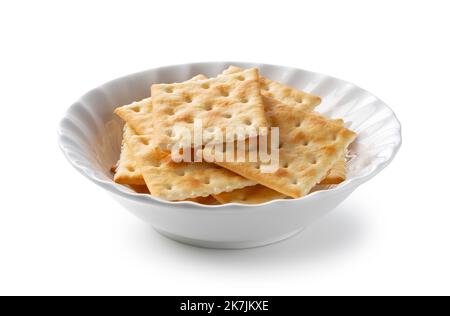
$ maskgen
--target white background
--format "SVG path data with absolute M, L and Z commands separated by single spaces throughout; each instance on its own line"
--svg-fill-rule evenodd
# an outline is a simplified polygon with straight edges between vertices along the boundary
M 450 22 L 448 1 L 201 1 L 129 1 L 2 1 L 0 5 L 0 84 L 2 140 L 1 144 L 0 221 L 0 294 L 176 294 L 191 295 L 416 294 L 450 294 L 450 209 L 448 205 L 450 102 Z M 373 180 L 359 189 L 333 213 L 299 236 L 269 247 L 242 251 L 225 251 L 198 249 L 166 240 L 115 203 L 109 195 L 77 173 L 65 160 L 56 143 L 56 126 L 67 107 L 86 91 L 116 77 L 158 66 L 188 62 L 239 60 L 287 65 L 324 73 L 353 82 L 377 95 L 393 108 L 403 125 L 404 144 L 393 164 Z

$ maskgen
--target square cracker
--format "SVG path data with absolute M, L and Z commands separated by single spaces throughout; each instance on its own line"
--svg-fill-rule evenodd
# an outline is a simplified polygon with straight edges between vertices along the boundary
M 176 201 L 199 197 L 206 197 L 213 194 L 218 194 L 231 191 L 256 184 L 255 182 L 244 178 L 228 170 L 222 168 L 214 164 L 202 162 L 198 163 L 176 163 L 172 161 L 170 154 L 159 149 L 159 148 L 152 145 L 150 136 L 133 136 L 128 139 L 128 144 L 132 150 L 138 166 L 152 195 L 171 201 Z
M 297 107 L 289 106 L 269 97 L 264 97 L 267 117 L 272 127 L 279 127 L 280 141 L 279 157 L 280 165 L 275 173 L 262 173 L 261 162 L 215 162 L 219 165 L 281 193 L 294 198 L 302 197 L 309 193 L 311 189 L 325 177 L 332 167 L 343 155 L 347 147 L 356 138 L 356 134 L 339 124 L 316 113 L 302 111 Z
M 321 103 L 321 98 L 285 85 L 281 83 L 277 82 L 261 76 L 260 79 L 261 94 L 266 97 L 270 97 L 290 106 L 297 107 L 305 111 L 313 111 L 315 107 Z M 237 73 L 243 71 L 241 68 L 235 66 L 231 66 L 222 73 L 224 75 Z
M 295 107 L 308 112 L 313 111 L 315 107 L 321 103 L 321 98 L 285 85 L 261 76 L 260 78 L 261 92 L 263 96 L 270 97 L 287 105 Z M 338 184 L 346 180 L 345 156 L 332 167 L 332 168 L 325 179 L 321 180 L 325 184 Z M 241 68 L 234 66 L 230 66 L 221 74 L 231 74 L 241 72 Z M 335 122 L 343 125 L 344 121 L 340 119 Z
M 114 112 L 128 124 L 137 134 L 142 135 L 153 135 L 152 110 L 152 101 L 151 97 L 137 102 L 133 102 L 133 103 L 116 108 Z M 208 78 L 201 74 L 194 77 L 189 80 L 203 80 Z
M 168 150 L 182 141 L 182 136 L 176 132 L 178 128 L 186 128 L 193 136 L 194 126 L 194 119 L 202 120 L 203 129 L 207 130 L 212 128 L 225 134 L 227 128 L 232 131 L 241 128 L 248 134 L 253 130 L 259 131 L 259 128 L 268 126 L 264 111 L 264 106 L 260 91 L 259 74 L 258 69 L 254 68 L 232 74 L 219 76 L 219 77 L 176 84 L 154 84 L 151 89 L 153 108 L 153 120 L 156 145 Z M 205 135 L 204 141 L 211 143 L 212 139 Z M 194 140 L 192 136 L 190 145 L 194 145 Z
M 121 152 L 120 157 L 115 169 L 114 181 L 119 184 L 138 185 L 145 185 L 145 182 L 140 171 L 137 166 L 135 161 L 134 156 L 128 145 L 126 140 L 134 134 L 134 131 L 125 123 L 124 129 Z
M 258 185 L 247 187 L 229 192 L 225 192 L 213 197 L 222 204 L 230 203 L 253 204 L 259 204 L 268 202 L 277 199 L 283 199 L 287 198 L 286 195 L 259 184 Z M 346 164 L 345 158 L 341 158 L 333 165 L 326 178 L 319 183 L 318 186 L 325 186 L 333 184 L 338 184 L 346 180 L 345 170 L 346 170 L 345 164 Z
M 297 107 L 302 110 L 308 112 L 313 111 L 316 106 L 320 104 L 321 100 L 320 97 L 301 91 L 261 76 L 260 79 L 261 89 L 261 93 L 263 96 L 270 97 L 283 103 L 288 105 Z M 323 179 L 321 184 L 338 184 L 346 180 L 345 158 L 342 158 L 333 166 L 325 179 Z M 230 66 L 221 74 L 231 74 L 241 72 L 241 68 L 234 66 Z M 340 119 L 335 121 L 341 124 L 345 123 Z

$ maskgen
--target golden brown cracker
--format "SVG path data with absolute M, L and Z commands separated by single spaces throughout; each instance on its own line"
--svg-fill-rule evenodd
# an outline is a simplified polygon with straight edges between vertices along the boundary
M 137 134 L 142 135 L 153 135 L 152 110 L 153 109 L 152 102 L 152 98 L 150 97 L 137 102 L 136 102 L 116 108 L 114 112 L 126 122 Z M 203 80 L 208 78 L 200 74 L 187 81 L 194 80 Z
M 255 184 L 255 182 L 244 178 L 228 170 L 222 168 L 214 164 L 204 162 L 194 163 L 185 163 L 187 162 L 176 163 L 172 160 L 170 154 L 162 151 L 158 148 L 151 145 L 151 140 L 149 136 L 134 136 L 130 138 L 128 143 L 133 151 L 137 164 L 152 195 L 171 201 L 176 201 L 199 197 L 206 197 L 210 195 L 234 190 Z
M 283 199 L 287 196 L 262 185 L 254 185 L 256 186 L 251 186 L 241 189 L 235 190 L 231 192 L 225 192 L 218 195 L 214 195 L 214 198 L 223 204 L 231 203 L 252 204 L 259 204 L 271 201 L 277 199 Z
M 135 133 L 133 131 L 126 123 L 124 129 L 121 152 L 119 160 L 115 166 L 115 170 L 114 181 L 119 184 L 138 185 L 145 185 L 145 182 L 140 171 L 137 166 L 135 161 L 134 156 L 127 143 L 126 139 Z
M 294 198 L 305 196 L 318 183 L 325 178 L 332 167 L 343 155 L 347 147 L 356 137 L 355 133 L 336 123 L 316 113 L 305 112 L 297 107 L 289 106 L 271 98 L 264 97 L 267 117 L 272 127 L 279 127 L 280 140 L 279 157 L 280 166 L 275 173 L 263 173 L 261 162 L 215 162 L 219 165 L 281 193 Z
M 158 84 L 152 85 L 153 120 L 156 145 L 165 148 L 171 148 L 175 145 L 180 143 L 184 135 L 177 133 L 180 128 L 187 130 L 193 136 L 195 119 L 201 121 L 203 130 L 214 129 L 225 135 L 226 130 L 232 130 L 241 128 L 259 132 L 259 128 L 268 126 L 264 111 L 264 106 L 260 92 L 259 73 L 257 69 L 249 69 L 238 73 L 202 80 L 192 81 L 176 84 Z M 204 134 L 203 142 L 211 143 L 214 139 L 208 139 L 209 134 Z M 191 137 L 189 146 L 194 145 L 194 137 Z M 224 139 L 216 141 L 222 143 Z
M 306 111 L 313 111 L 315 107 L 321 103 L 321 98 L 285 85 L 281 83 L 277 82 L 261 76 L 260 79 L 260 83 L 261 91 L 262 95 L 275 99 L 283 103 L 300 109 Z M 242 71 L 242 68 L 231 66 L 222 73 L 224 74 L 232 74 L 237 73 Z

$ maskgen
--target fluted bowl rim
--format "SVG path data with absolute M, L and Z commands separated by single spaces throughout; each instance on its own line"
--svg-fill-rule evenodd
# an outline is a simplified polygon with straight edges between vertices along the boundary
M 401 146 L 402 142 L 401 125 L 393 110 L 380 99 L 369 92 L 349 82 L 330 76 L 314 72 L 292 67 L 261 63 L 243 62 L 199 62 L 165 66 L 150 69 L 121 77 L 108 82 L 86 93 L 68 109 L 60 122 L 57 132 L 59 145 L 64 155 L 74 168 L 90 180 L 111 193 L 139 203 L 164 205 L 170 207 L 177 207 L 202 210 L 217 210 L 224 211 L 240 209 L 257 209 L 262 206 L 271 205 L 275 207 L 283 207 L 284 203 L 304 203 L 319 200 L 327 195 L 353 190 L 375 176 L 391 163 Z M 263 75 L 272 71 L 277 74 L 274 78 L 267 74 L 271 79 L 280 80 L 280 76 L 286 73 L 293 77 L 298 76 L 315 78 L 325 82 L 336 82 L 346 87 L 350 90 L 355 89 L 362 95 L 366 95 L 371 98 L 373 106 L 387 114 L 389 121 L 389 140 L 381 139 L 387 144 L 383 151 L 384 155 L 370 166 L 367 172 L 351 177 L 342 183 L 326 190 L 317 191 L 297 199 L 278 199 L 259 204 L 248 204 L 232 203 L 221 205 L 204 205 L 189 201 L 171 202 L 149 195 L 136 193 L 110 179 L 102 179 L 99 175 L 100 171 L 93 168 L 89 162 L 79 158 L 85 155 L 75 155 L 83 152 L 83 147 L 79 145 L 79 132 L 74 130 L 73 126 L 77 120 L 77 108 L 87 105 L 86 98 L 96 90 L 106 91 L 111 84 L 119 84 L 135 80 L 148 74 L 169 72 L 183 74 L 172 81 L 182 81 L 192 77 L 192 70 L 209 75 L 214 75 L 212 69 L 224 69 L 230 65 L 235 65 L 241 67 L 259 67 Z M 303 88 L 292 84 L 295 88 Z M 98 122 L 94 118 L 93 122 Z

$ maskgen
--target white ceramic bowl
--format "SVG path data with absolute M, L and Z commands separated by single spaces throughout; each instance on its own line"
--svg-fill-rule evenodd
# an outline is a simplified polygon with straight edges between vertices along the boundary
M 60 124 L 58 132 L 60 147 L 71 164 L 86 177 L 111 193 L 114 198 L 133 214 L 152 225 L 159 232 L 173 239 L 198 246 L 218 248 L 244 248 L 264 245 L 285 239 L 300 231 L 313 221 L 334 209 L 359 186 L 373 177 L 390 163 L 401 145 L 401 126 L 391 109 L 374 95 L 350 83 L 324 75 L 289 67 L 262 64 L 235 62 L 212 62 L 179 65 L 157 68 L 116 79 L 88 92 L 70 107 Z M 322 191 L 315 192 L 301 199 L 289 200 L 276 200 L 260 205 L 249 205 L 231 204 L 220 206 L 205 206 L 190 202 L 168 202 L 146 195 L 137 194 L 126 187 L 113 182 L 110 168 L 119 157 L 123 123 L 113 113 L 114 108 L 149 96 L 149 86 L 154 83 L 181 82 L 201 73 L 210 76 L 215 76 L 230 65 L 244 67 L 258 67 L 262 75 L 321 97 L 323 102 L 316 110 L 332 118 L 344 118 L 349 128 L 360 134 L 351 148 L 352 159 L 349 164 L 348 180 L 341 184 Z

